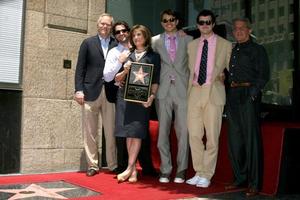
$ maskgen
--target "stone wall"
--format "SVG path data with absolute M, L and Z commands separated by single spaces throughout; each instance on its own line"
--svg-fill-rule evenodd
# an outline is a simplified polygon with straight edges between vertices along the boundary
M 79 105 L 73 100 L 74 86 L 74 75 L 79 47 L 83 39 L 96 34 L 96 22 L 100 14 L 105 11 L 105 0 L 26 0 L 23 66 L 22 86 L 23 90 L 22 121 L 21 168 L 20 173 L 37 173 L 80 170 L 85 170 L 86 165 L 83 150 L 81 127 L 81 110 Z M 71 60 L 71 69 L 63 68 L 63 60 Z M 101 151 L 101 145 L 98 150 Z

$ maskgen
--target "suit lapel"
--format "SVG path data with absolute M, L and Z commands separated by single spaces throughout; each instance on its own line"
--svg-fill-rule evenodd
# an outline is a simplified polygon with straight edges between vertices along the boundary
M 133 61 L 131 62 L 136 62 L 135 52 L 133 51 L 129 56 L 128 60 Z
M 191 57 L 191 59 L 190 63 L 191 61 L 190 69 L 191 73 L 191 77 L 193 77 L 195 72 L 195 66 L 198 52 L 199 42 L 200 39 L 199 38 L 195 40 L 194 40 L 192 44 L 194 44 L 190 46 L 190 52 L 194 54 Z
M 108 51 L 117 45 L 117 44 L 114 38 L 110 37 L 109 48 L 108 46 Z
M 218 59 L 221 57 L 217 55 L 221 55 L 222 53 L 222 45 L 220 40 L 218 36 L 217 35 L 216 43 L 215 58 L 213 69 L 213 78 L 212 76 L 213 80 L 218 74 L 217 72 L 219 71 L 218 67 L 220 67 L 216 64 L 218 63 Z
M 176 38 L 178 38 L 178 42 L 176 50 L 176 54 L 174 62 L 175 63 L 177 62 L 177 58 L 178 60 L 181 54 L 184 49 L 185 48 L 181 48 L 181 47 L 185 47 L 184 42 L 184 38 L 179 36 Z
M 94 38 L 94 43 L 99 52 L 102 57 L 104 57 L 103 51 L 101 46 L 101 42 L 99 37 L 97 34 Z
M 170 58 L 169 60 L 169 56 L 165 43 L 165 34 L 160 34 L 159 43 L 158 42 L 159 48 L 163 49 L 162 50 L 162 54 L 164 54 L 161 56 L 164 56 L 168 59 L 165 59 L 169 62 L 167 63 L 171 63 Z
M 99 52 L 104 59 L 104 54 L 102 48 L 100 39 L 98 35 L 97 34 L 94 38 L 95 42 L 94 43 L 96 47 L 99 51 Z M 116 42 L 114 38 L 110 37 L 110 43 L 109 41 L 108 51 L 114 47 L 116 46 Z

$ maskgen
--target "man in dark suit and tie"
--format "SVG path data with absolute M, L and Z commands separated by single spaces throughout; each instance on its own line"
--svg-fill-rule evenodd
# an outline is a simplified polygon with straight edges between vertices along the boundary
M 82 128 L 83 132 L 84 146 L 88 168 L 86 175 L 89 176 L 93 176 L 99 172 L 99 160 L 97 140 L 98 131 L 102 131 L 102 125 L 104 126 L 104 130 L 106 145 L 106 156 L 108 168 L 112 171 L 117 168 L 116 149 L 114 133 L 115 111 L 115 106 L 113 101 L 115 100 L 115 94 L 110 94 L 110 90 L 105 90 L 104 84 L 103 73 L 107 52 L 117 44 L 116 40 L 110 36 L 113 18 L 110 14 L 104 13 L 98 19 L 97 24 L 98 34 L 84 40 L 80 47 L 75 75 L 75 99 L 82 107 Z

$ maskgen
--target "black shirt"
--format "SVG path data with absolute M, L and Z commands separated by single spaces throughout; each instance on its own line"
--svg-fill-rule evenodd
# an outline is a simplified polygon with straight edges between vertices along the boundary
M 243 43 L 237 43 L 233 49 L 230 61 L 229 70 L 229 83 L 234 82 L 238 83 L 251 82 L 251 96 L 256 96 L 263 88 L 269 79 L 269 66 L 268 57 L 265 49 L 263 46 L 256 43 L 251 40 L 249 40 Z

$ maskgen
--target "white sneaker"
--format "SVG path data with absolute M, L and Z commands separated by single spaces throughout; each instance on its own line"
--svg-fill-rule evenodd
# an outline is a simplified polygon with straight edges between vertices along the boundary
M 179 177 L 175 177 L 174 182 L 175 183 L 184 183 L 185 181 L 185 179 Z
M 196 187 L 206 188 L 209 187 L 210 184 L 210 180 L 206 179 L 207 178 L 202 178 L 196 185 Z
M 160 177 L 159 180 L 160 183 L 169 183 L 170 181 L 168 176 L 164 176 L 164 175 Z
M 196 175 L 192 178 L 187 180 L 186 183 L 190 185 L 197 185 L 203 178 L 197 175 Z

